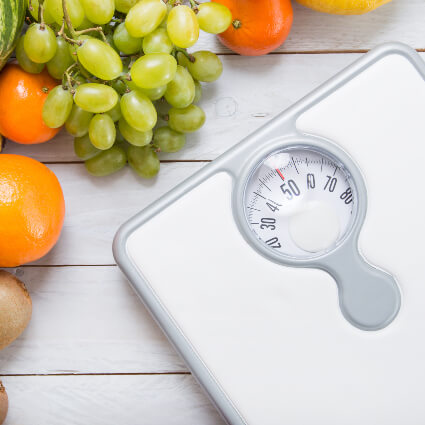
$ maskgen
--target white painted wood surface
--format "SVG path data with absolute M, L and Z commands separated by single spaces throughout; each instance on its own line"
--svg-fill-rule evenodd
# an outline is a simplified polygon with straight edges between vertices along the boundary
M 269 120 L 361 56 L 361 54 L 343 54 L 321 54 L 269 55 L 259 58 L 235 56 L 222 56 L 224 67 L 223 75 L 217 82 L 210 84 L 203 84 L 204 90 L 203 100 L 200 104 L 205 110 L 207 117 L 206 123 L 202 129 L 188 137 L 187 145 L 182 151 L 172 154 L 161 154 L 161 160 L 210 160 L 214 159 Z M 45 162 L 60 162 L 79 161 L 73 151 L 73 138 L 63 131 L 59 136 L 49 142 L 31 147 L 10 143 L 6 147 L 5 153 L 18 153 L 28 155 Z
M 159 177 L 151 181 L 140 180 L 128 169 L 108 178 L 98 179 L 87 175 L 83 165 L 73 153 L 72 139 L 63 133 L 52 142 L 36 146 L 21 146 L 9 143 L 4 153 L 18 153 L 34 157 L 48 164 L 60 180 L 66 197 L 67 213 L 62 237 L 56 247 L 44 258 L 33 265 L 11 270 L 27 284 L 34 303 L 33 319 L 22 337 L 9 347 L 0 352 L 0 376 L 8 390 L 11 406 L 6 425 L 60 425 L 64 424 L 116 425 L 186 425 L 190 424 L 221 425 L 222 421 L 191 376 L 187 374 L 187 369 L 132 291 L 114 263 L 111 251 L 112 238 L 120 224 L 213 159 L 324 81 L 359 57 L 359 53 L 385 41 L 402 41 L 419 50 L 425 49 L 425 2 L 421 0 L 396 0 L 367 15 L 345 17 L 320 14 L 294 4 L 294 26 L 288 41 L 274 54 L 259 58 L 233 56 L 211 36 L 203 36 L 195 49 L 210 49 L 223 54 L 224 72 L 219 82 L 205 86 L 202 105 L 208 116 L 207 124 L 199 133 L 189 136 L 187 147 L 178 154 L 162 155 L 162 160 L 183 162 L 163 163 Z
M 183 372 L 187 370 L 133 291 L 120 271 L 116 266 L 97 267 L 84 267 L 24 267 L 12 271 L 25 282 L 33 301 L 33 317 L 24 334 L 13 344 L 0 352 L 1 374 L 52 374 L 123 373 L 148 373 Z
M 6 425 L 91 425 L 95 424 L 108 425 L 224 425 L 222 420 L 211 405 L 191 375 L 128 375 L 88 376 L 60 376 L 4 377 L 4 383 L 8 390 L 10 402 L 10 411 L 6 421 Z

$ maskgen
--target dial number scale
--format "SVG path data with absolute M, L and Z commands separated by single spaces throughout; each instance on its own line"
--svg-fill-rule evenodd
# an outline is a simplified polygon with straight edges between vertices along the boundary
M 277 152 L 269 156 L 258 165 L 249 178 L 245 191 L 245 215 L 251 229 L 261 242 L 285 255 L 298 258 L 310 258 L 324 253 L 334 248 L 349 230 L 353 221 L 355 206 L 354 186 L 351 178 L 344 166 L 323 153 L 306 148 L 293 148 Z

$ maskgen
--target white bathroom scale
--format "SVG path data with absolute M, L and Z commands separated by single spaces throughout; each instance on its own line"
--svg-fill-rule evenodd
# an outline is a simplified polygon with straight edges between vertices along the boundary
M 391 43 L 376 48 L 204 168 L 123 225 L 113 242 L 116 262 L 227 422 L 232 425 L 425 425 L 425 65 L 417 53 L 405 45 Z

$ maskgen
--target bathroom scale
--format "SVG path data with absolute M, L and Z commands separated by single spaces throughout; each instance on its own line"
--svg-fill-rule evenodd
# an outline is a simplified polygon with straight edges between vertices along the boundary
M 119 266 L 228 424 L 236 425 L 425 425 L 425 65 L 417 53 L 405 45 L 393 43 L 377 47 L 204 168 L 124 224 L 114 240 L 114 255 Z

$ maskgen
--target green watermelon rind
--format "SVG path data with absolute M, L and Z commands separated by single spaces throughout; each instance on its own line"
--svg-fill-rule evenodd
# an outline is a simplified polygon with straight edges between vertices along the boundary
M 0 70 L 3 68 L 14 49 L 21 33 L 24 21 L 26 8 L 26 0 L 0 0 Z

